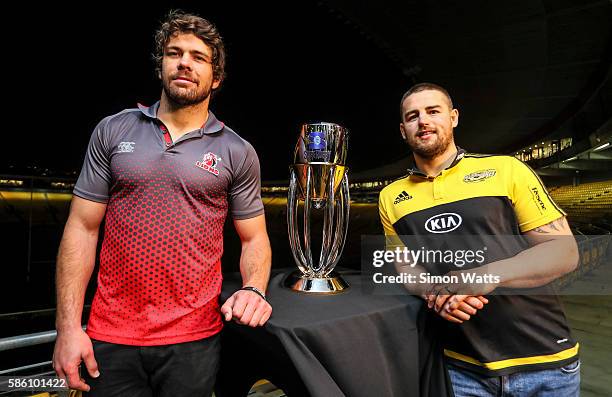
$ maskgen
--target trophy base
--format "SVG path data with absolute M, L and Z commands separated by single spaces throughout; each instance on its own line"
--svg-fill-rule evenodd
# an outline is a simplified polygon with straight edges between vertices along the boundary
M 283 286 L 298 292 L 317 294 L 337 294 L 346 291 L 350 286 L 337 272 L 331 272 L 328 276 L 319 278 L 313 277 L 305 277 L 299 270 L 288 275 L 283 281 Z

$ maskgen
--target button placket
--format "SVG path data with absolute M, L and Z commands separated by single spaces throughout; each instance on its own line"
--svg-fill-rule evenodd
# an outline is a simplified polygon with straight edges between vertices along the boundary
M 173 143 L 172 138 L 168 130 L 163 123 L 160 123 L 160 128 L 163 134 L 165 145 L 166 149 L 172 146 Z

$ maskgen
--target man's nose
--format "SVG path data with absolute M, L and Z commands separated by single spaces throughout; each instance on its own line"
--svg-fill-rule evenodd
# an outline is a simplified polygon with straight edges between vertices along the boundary
M 184 55 L 180 58 L 178 67 L 181 69 L 191 69 L 192 63 L 191 56 L 190 58 L 189 54 L 182 54 Z
M 418 122 L 419 126 L 426 126 L 430 124 L 430 120 L 429 115 L 425 114 L 421 114 L 423 115 L 419 115 Z

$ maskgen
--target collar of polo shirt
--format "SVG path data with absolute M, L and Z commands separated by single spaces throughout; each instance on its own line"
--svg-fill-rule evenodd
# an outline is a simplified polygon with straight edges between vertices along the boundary
M 199 131 L 201 135 L 206 134 L 213 134 L 221 131 L 224 127 L 224 123 L 218 120 L 212 112 L 208 110 L 208 116 L 207 120 L 205 124 Z M 148 107 L 141 104 L 137 104 L 138 108 L 143 114 L 149 118 L 153 119 L 158 120 L 157 113 L 160 103 L 158 100 L 156 103 Z

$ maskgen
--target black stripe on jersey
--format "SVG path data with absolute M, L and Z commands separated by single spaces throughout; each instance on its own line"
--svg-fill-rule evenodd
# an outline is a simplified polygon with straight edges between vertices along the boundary
M 391 180 L 392 181 L 388 184 L 391 184 L 392 183 L 408 177 L 411 175 L 407 173 L 401 176 L 397 177 L 396 178 Z
M 476 158 L 499 157 L 509 157 L 511 156 L 496 154 L 485 154 L 471 153 L 467 153 L 463 156 L 465 157 Z

